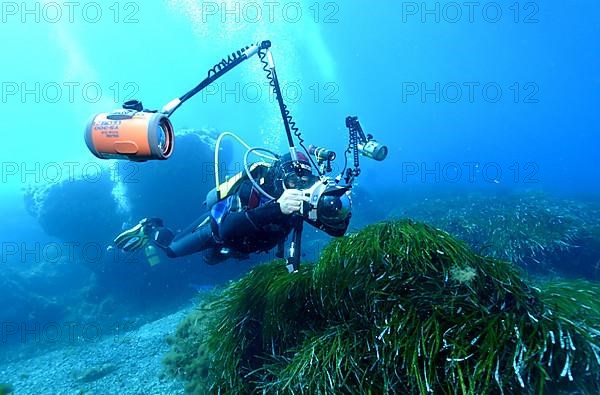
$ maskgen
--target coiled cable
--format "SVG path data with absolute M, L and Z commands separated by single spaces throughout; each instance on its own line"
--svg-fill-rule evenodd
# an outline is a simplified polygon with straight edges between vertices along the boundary
M 300 131 L 296 124 L 290 111 L 283 101 L 276 77 L 270 67 L 269 62 L 265 59 L 267 54 L 262 49 L 258 51 L 259 59 L 263 65 L 263 69 L 266 73 L 266 76 L 269 82 L 269 86 L 273 88 L 273 92 L 280 105 L 280 109 L 284 118 L 284 121 L 297 139 L 299 144 L 305 152 L 312 165 L 319 175 L 319 176 L 323 176 L 318 166 L 317 166 L 308 150 L 304 144 L 304 140 Z
M 246 46 L 235 52 L 233 52 L 226 58 L 224 58 L 212 68 L 208 72 L 209 79 L 213 74 L 217 74 L 225 69 L 240 58 L 244 53 L 246 51 L 252 47 L 250 46 Z

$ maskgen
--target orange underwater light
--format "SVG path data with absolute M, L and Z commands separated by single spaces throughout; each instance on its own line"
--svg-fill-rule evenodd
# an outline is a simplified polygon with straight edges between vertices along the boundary
M 102 113 L 94 116 L 87 125 L 85 131 L 85 141 L 90 151 L 97 157 L 101 159 L 128 159 L 132 161 L 163 160 L 168 159 L 173 150 L 174 138 L 173 126 L 165 113 L 144 111 L 141 102 L 132 101 L 124 104 L 124 109 L 116 110 L 110 113 Z

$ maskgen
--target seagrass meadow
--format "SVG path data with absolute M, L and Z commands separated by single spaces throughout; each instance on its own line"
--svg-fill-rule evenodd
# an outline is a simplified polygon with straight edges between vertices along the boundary
M 596 284 L 580 280 L 535 284 L 511 263 L 476 254 L 464 243 L 433 227 L 408 220 L 372 224 L 358 232 L 331 242 L 314 265 L 304 264 L 298 273 L 288 274 L 281 260 L 261 265 L 219 293 L 203 299 L 196 310 L 182 322 L 175 336 L 170 339 L 172 350 L 164 359 L 169 371 L 185 380 L 189 393 L 251 394 L 259 393 L 304 394 L 452 394 L 579 393 L 596 394 L 600 392 L 600 296 Z
M 411 218 L 428 223 L 447 232 L 465 242 L 476 251 L 500 259 L 510 261 L 523 267 L 529 272 L 540 274 L 557 273 L 563 276 L 583 277 L 595 280 L 600 280 L 600 206 L 594 202 L 556 197 L 535 191 L 522 191 L 501 194 L 476 192 L 455 194 L 442 196 L 427 196 L 408 203 L 400 209 L 392 210 L 392 217 Z

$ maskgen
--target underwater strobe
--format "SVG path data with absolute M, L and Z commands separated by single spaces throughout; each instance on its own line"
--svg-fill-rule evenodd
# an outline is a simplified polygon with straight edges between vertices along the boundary
M 95 156 L 101 159 L 127 159 L 133 161 L 162 160 L 168 159 L 173 150 L 174 136 L 173 126 L 166 114 L 144 110 L 141 101 L 129 101 L 123 104 L 123 108 L 109 113 L 103 113 L 93 116 L 86 126 L 85 135 L 85 140 L 88 148 Z
M 346 120 L 346 127 L 350 130 L 351 139 L 356 139 L 357 143 L 357 150 L 364 156 L 379 161 L 385 160 L 388 154 L 388 147 L 374 140 L 372 135 L 365 135 L 357 116 L 349 116 Z

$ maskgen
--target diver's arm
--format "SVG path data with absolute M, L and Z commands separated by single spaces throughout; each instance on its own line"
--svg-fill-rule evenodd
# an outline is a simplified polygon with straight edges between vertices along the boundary
M 283 214 L 290 215 L 290 214 L 299 213 L 301 209 L 304 202 L 308 202 L 309 198 L 304 196 L 303 192 L 299 190 L 295 189 L 286 189 L 277 201 Z
M 276 201 L 272 201 L 255 208 L 247 208 L 252 205 L 248 203 L 254 197 L 254 204 L 256 204 L 256 196 L 251 184 L 246 184 L 241 187 L 237 197 L 240 206 L 245 207 L 245 210 L 230 212 L 226 214 L 221 222 L 219 229 L 219 235 L 222 240 L 231 240 L 250 235 L 254 232 L 263 230 L 268 227 L 285 225 L 289 224 L 290 219 L 292 214 L 299 211 L 304 198 L 301 192 L 297 190 L 291 189 L 286 190 L 280 198 Z
M 282 213 L 279 203 L 273 201 L 265 205 L 251 210 L 235 212 L 230 212 L 225 215 L 219 227 L 219 235 L 222 241 L 231 240 L 246 237 L 254 232 L 259 231 L 271 225 L 279 225 L 286 222 L 290 217 Z

